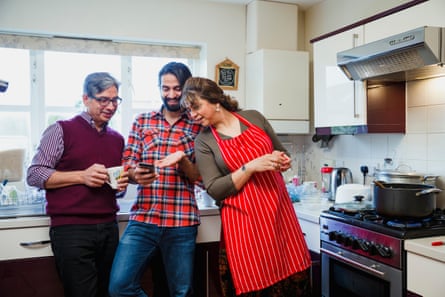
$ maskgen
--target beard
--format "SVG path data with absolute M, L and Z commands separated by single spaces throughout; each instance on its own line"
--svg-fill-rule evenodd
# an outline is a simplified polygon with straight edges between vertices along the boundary
M 166 109 L 171 112 L 176 112 L 180 110 L 181 109 L 180 102 L 180 98 L 172 98 L 162 97 L 163 104 Z M 169 104 L 170 99 L 171 100 L 175 100 L 178 102 L 174 104 L 173 105 Z

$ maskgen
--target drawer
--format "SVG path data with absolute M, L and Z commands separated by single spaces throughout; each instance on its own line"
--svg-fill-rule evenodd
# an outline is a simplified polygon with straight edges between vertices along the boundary
M 2 242 L 0 245 L 0 260 L 18 259 L 23 258 L 44 257 L 53 256 L 49 240 L 49 227 L 34 227 L 32 228 L 8 229 L 0 230 L 0 237 Z

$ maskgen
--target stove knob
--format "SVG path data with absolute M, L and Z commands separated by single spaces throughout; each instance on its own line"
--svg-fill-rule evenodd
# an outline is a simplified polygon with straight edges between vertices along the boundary
M 391 257 L 392 253 L 390 248 L 382 245 L 376 245 L 376 249 L 379 255 L 385 258 L 387 258 Z
M 328 235 L 329 241 L 335 241 L 337 236 L 337 232 L 336 231 L 332 231 L 328 233 Z
M 360 247 L 358 242 L 359 240 L 355 238 L 352 238 L 352 242 L 351 245 L 352 249 L 357 250 L 355 249 L 359 249 L 359 247 Z
M 345 236 L 344 241 L 344 245 L 347 246 L 352 246 L 354 241 L 354 240 L 353 236 Z
M 339 244 L 343 244 L 345 240 L 345 235 L 344 235 L 340 233 L 338 233 L 336 238 L 336 242 Z
M 368 249 L 368 254 L 372 255 L 376 255 L 377 253 L 377 251 L 378 247 L 377 249 L 378 244 L 376 244 L 370 243 Z
M 358 245 L 360 248 L 362 250 L 366 252 L 369 251 L 370 243 L 367 241 L 360 239 L 357 240 Z

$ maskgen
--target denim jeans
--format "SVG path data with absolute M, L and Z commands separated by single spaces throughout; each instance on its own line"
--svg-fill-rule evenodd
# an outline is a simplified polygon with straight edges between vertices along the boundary
M 114 260 L 110 277 L 110 283 L 109 292 L 112 297 L 132 296 L 133 297 L 147 297 L 146 293 L 142 289 L 140 283 L 141 278 L 149 262 L 156 253 L 158 248 L 161 252 L 169 289 L 171 297 L 185 297 L 192 296 L 193 276 L 193 268 L 196 238 L 198 226 L 182 227 L 159 227 L 155 225 L 138 222 L 134 221 L 130 221 L 119 243 Z
M 63 284 L 65 297 L 104 297 L 108 296 L 109 276 L 114 255 L 119 239 L 118 226 L 116 222 L 88 225 L 69 225 L 50 227 L 50 235 L 52 250 L 55 257 L 58 273 Z

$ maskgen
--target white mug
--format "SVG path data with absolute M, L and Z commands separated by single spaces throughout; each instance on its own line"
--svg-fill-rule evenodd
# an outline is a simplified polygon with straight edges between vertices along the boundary
M 118 187 L 118 180 L 123 172 L 123 166 L 117 166 L 108 168 L 107 169 L 109 177 L 109 181 L 106 182 L 112 187 L 110 188 L 117 189 Z

